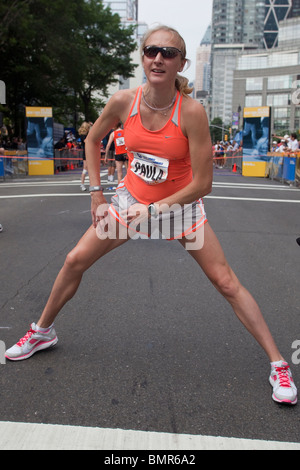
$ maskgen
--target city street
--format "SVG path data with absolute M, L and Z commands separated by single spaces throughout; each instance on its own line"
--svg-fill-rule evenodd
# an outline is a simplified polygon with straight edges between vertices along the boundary
M 0 432 L 0 448 L 17 446 L 17 442 L 5 441 L 11 423 L 42 423 L 46 425 L 62 425 L 62 437 L 69 427 L 99 428 L 103 432 L 143 431 L 147 435 L 178 435 L 178 443 L 182 435 L 233 438 L 241 440 L 273 441 L 300 444 L 300 406 L 286 407 L 273 402 L 268 378 L 270 370 L 268 358 L 236 318 L 229 305 L 208 281 L 198 266 L 178 243 L 161 240 L 130 241 L 95 264 L 85 275 L 76 295 L 64 308 L 55 323 L 59 343 L 52 349 L 38 353 L 26 361 L 1 363 L 0 394 Z M 293 346 L 300 337 L 299 247 L 295 240 L 300 236 L 300 188 L 290 187 L 268 179 L 244 178 L 238 174 L 220 170 L 215 172 L 213 191 L 205 200 L 206 212 L 233 269 L 258 302 L 282 353 L 291 366 L 296 384 L 300 387 L 300 354 Z M 0 340 L 9 348 L 26 333 L 31 323 L 37 321 L 44 306 L 55 278 L 64 261 L 66 255 L 90 225 L 90 194 L 79 191 L 80 172 L 45 177 L 30 177 L 0 182 L 0 223 L 4 226 L 0 238 Z M 104 168 L 101 175 L 108 201 L 114 193 Z M 126 432 L 120 443 L 109 441 L 108 447 L 126 448 Z M 137 436 L 136 448 L 142 445 Z

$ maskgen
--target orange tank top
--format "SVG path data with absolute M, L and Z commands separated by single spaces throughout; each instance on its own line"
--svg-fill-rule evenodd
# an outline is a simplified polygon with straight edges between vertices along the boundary
M 190 157 L 188 140 L 181 131 L 180 124 L 182 97 L 178 91 L 171 117 L 162 129 L 155 131 L 150 131 L 143 126 L 140 114 L 140 104 L 142 93 L 142 87 L 139 87 L 136 94 L 133 104 L 128 117 L 124 125 L 124 135 L 129 161 L 127 174 L 124 180 L 125 185 L 131 194 L 141 203 L 147 204 L 161 200 L 173 194 L 186 186 L 191 182 L 193 178 Z
M 118 155 L 124 154 L 126 153 L 126 149 L 124 135 L 124 131 L 123 129 L 119 129 L 114 131 L 114 138 L 115 150 L 115 154 Z

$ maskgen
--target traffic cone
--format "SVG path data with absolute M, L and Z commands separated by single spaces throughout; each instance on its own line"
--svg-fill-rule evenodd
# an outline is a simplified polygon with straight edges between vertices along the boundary
M 232 171 L 236 173 L 237 171 L 237 167 L 236 162 L 233 166 L 233 167 Z

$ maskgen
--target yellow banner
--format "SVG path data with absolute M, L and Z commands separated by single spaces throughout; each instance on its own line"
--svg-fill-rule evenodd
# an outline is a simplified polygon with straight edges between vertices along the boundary
M 52 109 L 51 107 L 26 107 L 26 117 L 51 117 L 53 116 Z
M 54 173 L 54 164 L 53 160 L 32 160 L 28 162 L 28 172 L 29 176 L 36 175 L 34 176 L 47 175 L 53 175 Z
M 266 175 L 267 162 L 259 161 L 243 161 L 242 171 L 242 175 L 246 177 L 265 177 Z
M 250 107 L 248 108 L 244 108 L 244 118 L 248 118 L 265 117 L 269 117 L 270 113 L 270 108 L 268 107 Z

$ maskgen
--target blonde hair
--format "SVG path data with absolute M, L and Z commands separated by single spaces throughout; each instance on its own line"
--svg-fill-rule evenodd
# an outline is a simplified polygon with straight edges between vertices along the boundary
M 152 34 L 159 31 L 163 31 L 168 32 L 174 35 L 179 40 L 180 44 L 180 48 L 182 55 L 182 59 L 186 61 L 190 65 L 190 60 L 186 58 L 186 45 L 184 40 L 177 30 L 171 27 L 164 25 L 160 25 L 148 30 L 145 34 L 142 40 L 140 50 L 142 58 L 143 56 L 143 51 L 145 47 L 147 41 Z M 193 92 L 193 88 L 189 87 L 189 80 L 181 75 L 177 73 L 176 79 L 175 80 L 175 84 L 176 88 L 182 95 L 188 95 Z
M 83 122 L 78 130 L 78 134 L 81 135 L 87 135 L 91 127 L 91 123 L 85 122 Z

